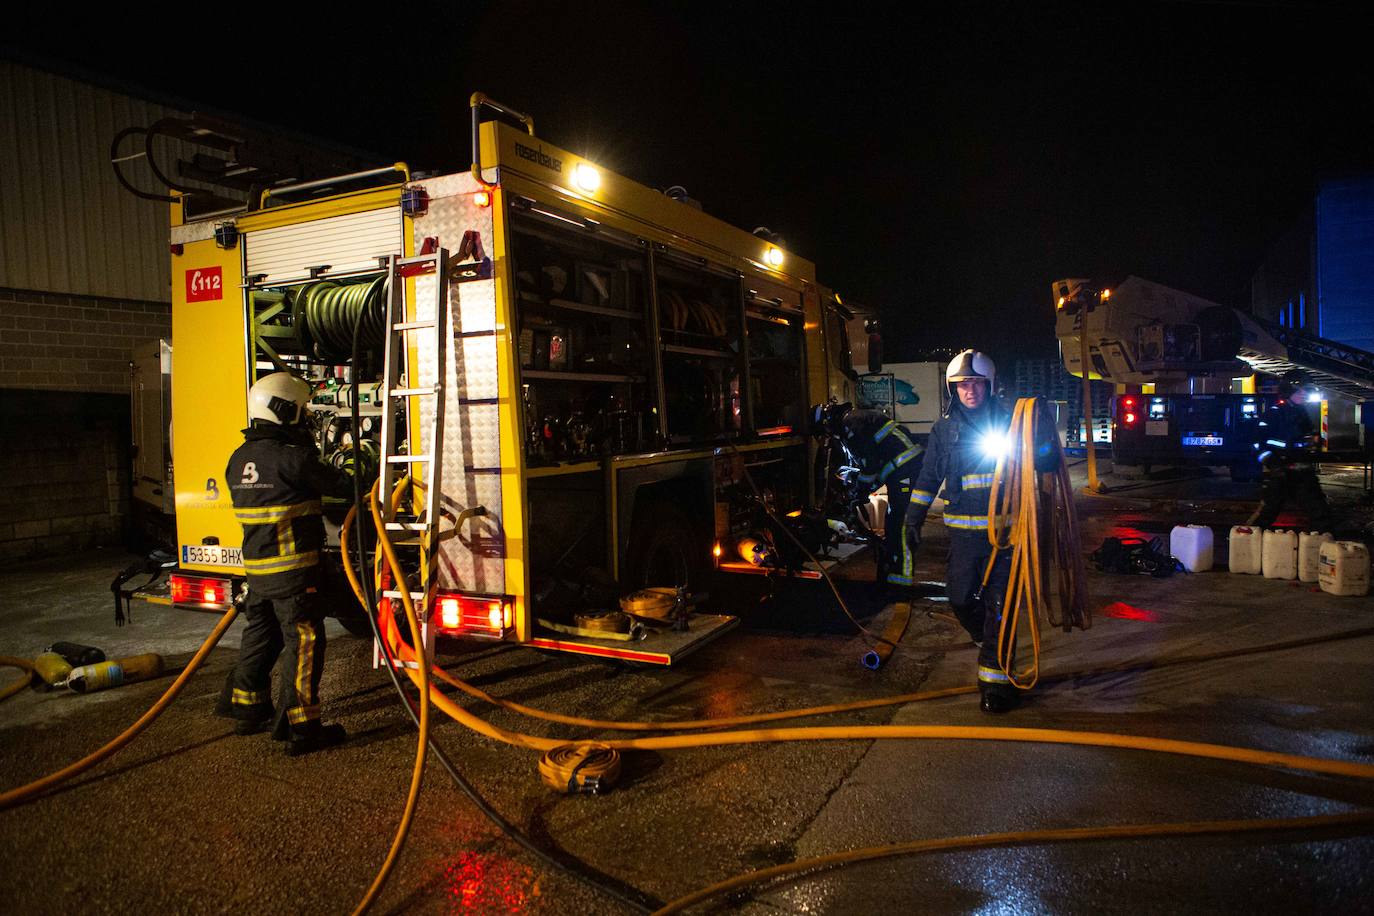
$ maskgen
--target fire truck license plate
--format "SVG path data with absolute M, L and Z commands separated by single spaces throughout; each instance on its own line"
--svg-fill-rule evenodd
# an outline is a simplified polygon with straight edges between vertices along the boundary
M 1184 436 L 1181 443 L 1185 446 L 1201 446 L 1208 447 L 1221 446 L 1225 443 L 1223 437 L 1217 436 L 1203 435 L 1205 436 Z
M 181 563 L 186 564 L 194 564 L 216 566 L 242 566 L 241 549 L 221 546 L 193 545 L 182 545 Z

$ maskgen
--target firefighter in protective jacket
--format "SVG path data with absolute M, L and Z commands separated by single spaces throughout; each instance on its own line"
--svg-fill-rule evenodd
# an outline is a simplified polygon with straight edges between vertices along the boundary
M 225 473 L 236 515 L 243 528 L 243 559 L 248 585 L 247 622 L 236 667 L 231 674 L 230 707 L 239 734 L 251 734 L 272 727 L 275 739 L 286 741 L 288 754 L 295 755 L 339 743 L 346 737 L 340 725 L 321 726 L 319 688 L 325 653 L 320 558 L 325 541 L 320 497 L 351 495 L 351 477 L 321 462 L 313 438 L 302 425 L 312 390 L 307 381 L 280 371 L 260 378 L 249 391 L 250 426 L 243 431 L 245 441 L 230 458 Z M 279 701 L 274 713 L 271 691 L 271 671 L 282 654 Z
M 1262 470 L 1261 504 L 1246 523 L 1261 528 L 1272 527 L 1283 509 L 1295 506 L 1306 515 L 1309 527 L 1317 531 L 1332 531 L 1335 520 L 1320 485 L 1313 460 L 1320 438 L 1307 410 L 1308 390 L 1302 375 L 1295 371 L 1285 375 L 1279 385 L 1280 402 L 1268 410 L 1259 424 L 1260 440 L 1255 445 Z
M 919 544 L 919 531 L 943 482 L 945 503 L 944 522 L 950 533 L 947 592 L 953 612 L 979 648 L 978 673 L 982 710 L 992 713 L 1009 711 L 1019 703 L 1019 693 L 997 661 L 997 643 L 1011 560 L 1011 550 L 999 550 L 985 585 L 984 578 L 994 551 L 988 535 L 990 494 L 997 461 L 1009 449 L 1008 432 L 1011 416 L 995 397 L 996 370 L 993 361 L 980 351 L 964 350 L 947 365 L 946 382 L 950 390 L 950 408 L 932 427 L 927 454 L 913 491 L 907 517 L 915 545 Z M 1040 452 L 1049 456 L 1053 450 L 1044 447 Z M 998 525 L 1007 526 L 1011 521 L 999 519 Z
M 858 481 L 864 492 L 871 492 L 883 486 L 887 487 L 888 507 L 885 519 L 884 542 L 886 581 L 893 585 L 909 586 L 913 584 L 913 568 L 914 532 L 909 531 L 905 521 L 912 490 L 912 481 L 921 468 L 924 447 L 913 442 L 904 429 L 879 411 L 853 408 L 848 404 L 815 405 L 812 410 L 813 430 L 817 436 L 829 435 L 841 442 L 848 453 L 860 464 Z

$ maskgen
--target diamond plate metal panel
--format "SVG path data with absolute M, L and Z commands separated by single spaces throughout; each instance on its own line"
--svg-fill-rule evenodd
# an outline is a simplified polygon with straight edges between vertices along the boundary
M 482 505 L 488 514 L 465 525 L 459 537 L 442 542 L 439 554 L 439 588 L 496 593 L 505 591 L 505 543 L 501 486 L 500 415 L 496 333 L 498 322 L 495 281 L 490 279 L 451 284 L 448 334 L 452 342 L 446 376 L 442 493 L 450 510 Z M 436 237 L 440 246 L 456 255 L 466 231 L 477 230 L 489 256 L 494 242 L 491 210 L 474 206 L 471 196 L 478 186 L 470 175 L 462 174 L 417 182 L 431 197 L 427 214 L 414 220 L 416 251 L 420 250 L 425 238 Z M 416 281 L 417 319 L 431 318 L 435 278 L 423 276 Z M 435 369 L 421 341 L 418 377 L 421 386 L 432 385 Z M 421 430 L 428 430 L 431 407 L 421 398 Z

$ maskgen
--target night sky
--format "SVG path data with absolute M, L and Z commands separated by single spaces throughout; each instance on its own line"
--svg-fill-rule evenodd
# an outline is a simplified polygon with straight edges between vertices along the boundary
M 957 3 L 946 6 L 827 4 L 828 14 L 804 12 L 811 4 L 520 3 L 395 6 L 415 24 L 362 23 L 335 9 L 324 26 L 296 16 L 278 24 L 227 5 L 218 26 L 168 11 L 134 38 L 128 19 L 83 22 L 82 34 L 19 22 L 4 40 L 26 55 L 63 60 L 194 107 L 239 113 L 428 168 L 459 169 L 469 160 L 468 94 L 477 89 L 533 115 L 541 137 L 654 187 L 683 184 L 709 212 L 746 229 L 764 224 L 784 236 L 789 248 L 816 262 L 822 282 L 884 313 L 890 359 L 939 346 L 977 346 L 1004 357 L 1054 354 L 1049 283 L 1060 276 L 1086 276 L 1113 283 L 1132 273 L 1234 305 L 1246 305 L 1250 277 L 1270 245 L 1303 209 L 1320 174 L 1374 170 L 1374 15 L 1371 4 L 1192 2 L 1099 4 Z

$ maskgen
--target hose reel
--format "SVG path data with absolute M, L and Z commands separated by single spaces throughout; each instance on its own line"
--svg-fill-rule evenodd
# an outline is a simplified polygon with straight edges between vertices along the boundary
M 306 355 L 327 364 L 339 365 L 351 363 L 353 353 L 353 328 L 358 321 L 360 357 L 365 362 L 378 362 L 385 343 L 386 277 L 380 275 L 367 280 L 348 282 L 322 280 L 286 290 L 254 290 L 252 296 L 254 310 L 265 315 L 262 321 L 263 342 L 288 352 Z M 285 325 L 285 315 L 291 316 L 289 330 Z
M 385 277 L 379 276 L 368 282 L 343 284 L 330 280 L 324 280 L 297 288 L 292 295 L 292 310 L 296 341 L 304 351 L 328 363 L 346 363 L 351 359 L 353 327 L 361 316 L 360 348 L 365 351 L 380 351 L 385 341 Z

